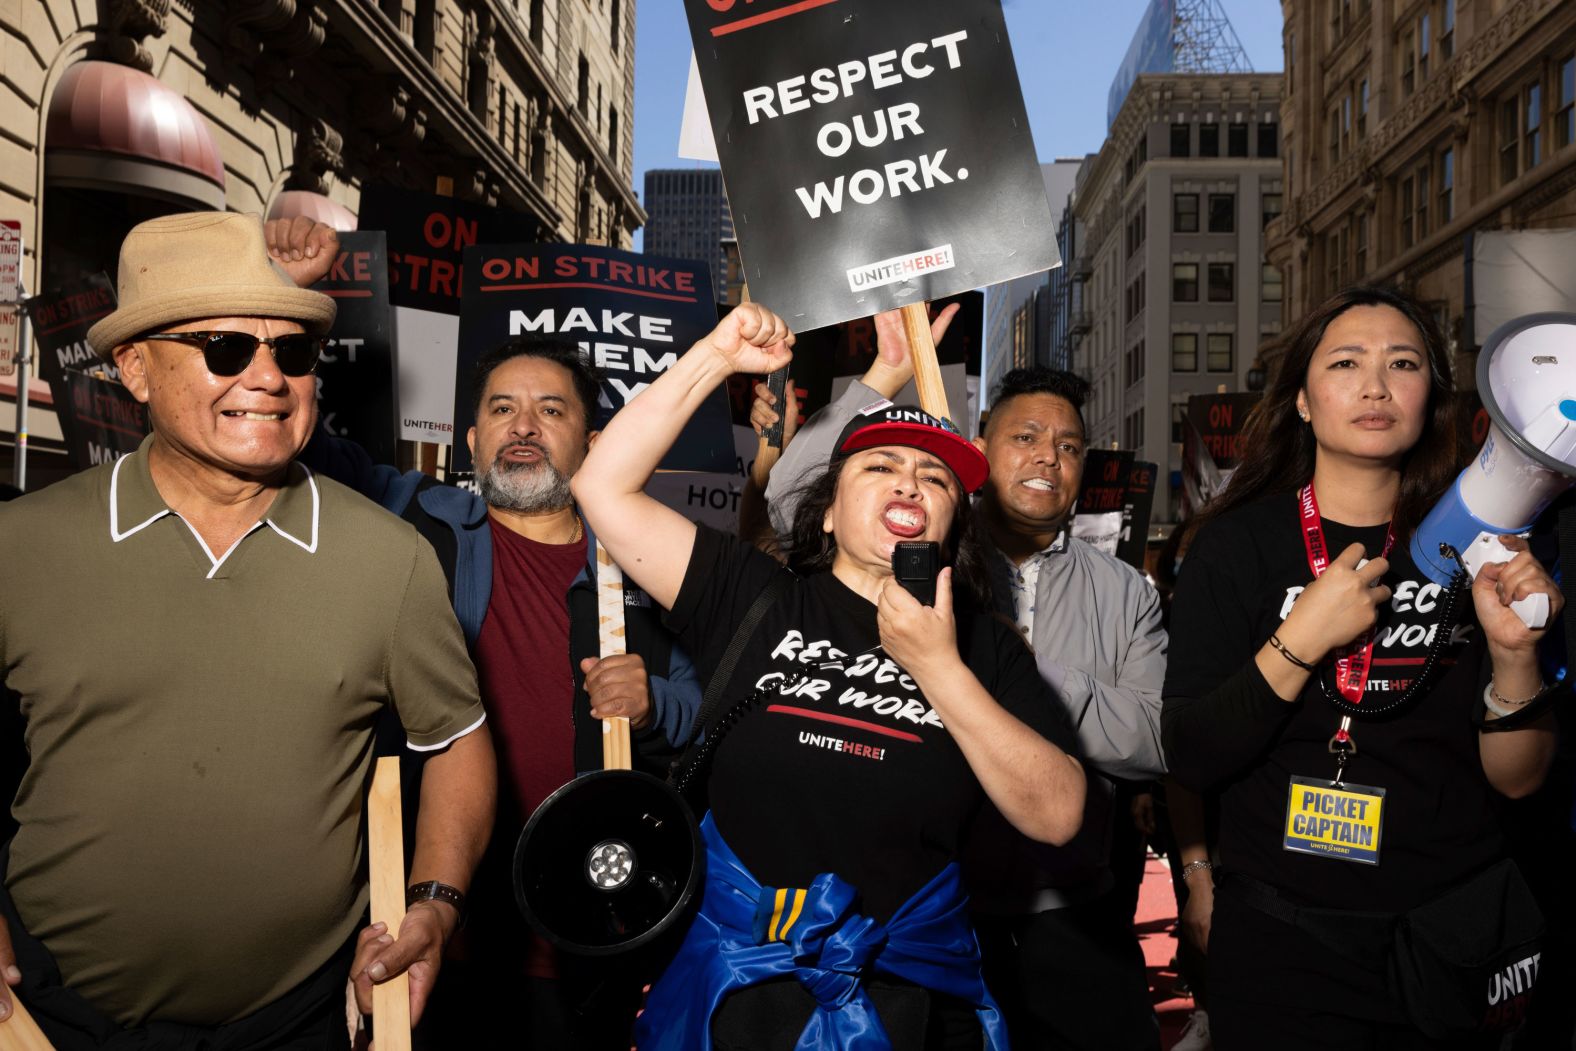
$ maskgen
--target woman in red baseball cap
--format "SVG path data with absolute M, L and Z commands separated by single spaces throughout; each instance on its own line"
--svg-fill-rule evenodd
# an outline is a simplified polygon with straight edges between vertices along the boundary
M 1068 754 L 1073 736 L 1019 635 L 982 611 L 983 565 L 973 538 L 968 495 L 987 477 L 985 458 L 948 424 L 914 408 L 874 404 L 845 429 L 833 461 L 802 498 L 788 545 L 789 573 L 745 541 L 691 522 L 643 493 L 643 487 L 691 414 L 731 373 L 767 373 L 789 362 L 793 338 L 782 320 L 757 304 L 738 308 L 610 422 L 572 482 L 575 497 L 601 541 L 627 575 L 670 611 L 666 619 L 705 676 L 727 675 L 721 711 L 708 727 L 704 781 L 711 807 L 701 825 L 708 846 L 707 891 L 678 954 L 653 988 L 637 1034 L 641 1050 L 844 1046 L 1004 1048 L 1006 1029 L 984 985 L 956 862 L 968 829 L 988 799 L 1026 835 L 1062 844 L 1078 829 L 1084 796 L 1083 769 Z M 904 541 L 936 542 L 943 555 L 933 605 L 925 606 L 894 581 L 893 549 Z M 742 639 L 732 664 L 724 655 Z

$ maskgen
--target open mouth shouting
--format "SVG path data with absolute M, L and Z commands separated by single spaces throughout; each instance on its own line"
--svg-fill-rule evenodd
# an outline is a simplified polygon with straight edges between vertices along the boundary
M 535 466 L 548 461 L 548 456 L 544 447 L 534 442 L 523 441 L 512 443 L 500 450 L 495 459 L 500 466 Z
M 884 507 L 881 520 L 888 531 L 905 539 L 913 539 L 924 534 L 928 520 L 927 512 L 919 505 L 903 501 L 891 501 Z

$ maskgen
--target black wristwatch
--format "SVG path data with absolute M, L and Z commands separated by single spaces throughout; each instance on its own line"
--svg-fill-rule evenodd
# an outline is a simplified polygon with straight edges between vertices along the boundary
M 408 886 L 406 894 L 406 904 L 407 908 L 421 901 L 440 901 L 452 905 L 458 912 L 460 925 L 463 925 L 466 917 L 465 894 L 456 888 L 437 881 L 428 881 Z

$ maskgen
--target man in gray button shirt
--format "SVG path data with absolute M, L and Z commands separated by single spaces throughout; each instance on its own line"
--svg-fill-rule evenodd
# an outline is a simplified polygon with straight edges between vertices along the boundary
M 1081 405 L 1089 385 L 1070 373 L 1040 368 L 1016 370 L 1006 377 L 979 445 L 990 461 L 991 475 L 981 495 L 981 512 L 996 551 L 992 582 L 998 611 L 1019 625 L 1076 729 L 1091 783 L 1082 832 L 1066 848 L 1044 848 L 1018 836 L 993 812 L 983 818 L 966 867 L 991 988 L 1007 1014 L 1014 1047 L 1152 1051 L 1160 1045 L 1141 952 L 1109 866 L 1114 822 L 1125 818 L 1113 806 L 1116 780 L 1150 780 L 1164 773 L 1159 724 L 1166 646 L 1157 593 L 1134 569 L 1068 535 L 1067 528 L 1081 482 L 1085 444 Z M 767 494 L 773 524 L 781 535 L 792 520 L 799 483 L 828 461 L 837 436 L 860 409 L 894 396 L 914 376 L 900 317 L 894 312 L 877 316 L 878 358 L 866 374 L 802 428 L 771 474 Z M 949 311 L 935 322 L 938 341 L 952 319 Z

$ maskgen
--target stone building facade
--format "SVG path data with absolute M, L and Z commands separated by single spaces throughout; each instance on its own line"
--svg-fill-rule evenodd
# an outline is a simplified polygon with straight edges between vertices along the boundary
M 1267 230 L 1269 259 L 1284 272 L 1288 317 L 1296 317 L 1340 287 L 1358 281 L 1396 282 L 1431 304 L 1460 356 L 1474 349 L 1467 275 L 1473 234 L 1494 230 L 1531 230 L 1576 227 L 1576 5 L 1564 0 L 1283 0 L 1286 79 L 1281 121 L 1285 132 L 1286 210 Z M 1471 359 L 1458 357 L 1457 379 L 1471 385 Z M 1265 363 L 1273 366 L 1280 348 L 1266 346 Z
M 632 184 L 634 0 L 11 0 L 0 4 L 0 218 L 21 219 L 26 248 L 23 271 L 29 290 L 53 287 L 101 269 L 113 274 L 119 241 L 134 222 L 169 211 L 210 208 L 269 214 L 303 209 L 346 226 L 353 224 L 363 183 L 385 182 L 479 201 L 536 216 L 544 239 L 600 242 L 627 248 L 645 217 Z M 47 418 L 38 433 L 44 452 L 52 442 Z M 9 429 L 9 412 L 0 408 L 0 426 Z M 49 391 L 34 387 L 47 409 Z
M 1158 522 L 1176 522 L 1180 491 L 1181 415 L 1191 395 L 1245 390 L 1260 344 L 1276 338 L 1282 325 L 1283 287 L 1280 272 L 1264 263 L 1264 227 L 1283 207 L 1280 137 L 1281 75 L 1268 74 L 1142 74 L 1134 82 L 1099 153 L 1084 160 L 1071 203 L 1072 217 L 1082 228 L 1082 243 L 1074 247 L 1070 278 L 1081 285 L 1079 309 L 1068 322 L 1074 368 L 1093 385 L 1084 410 L 1090 446 L 1127 449 L 1161 468 L 1153 518 Z

